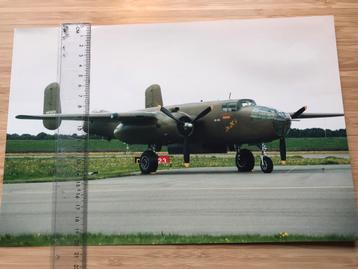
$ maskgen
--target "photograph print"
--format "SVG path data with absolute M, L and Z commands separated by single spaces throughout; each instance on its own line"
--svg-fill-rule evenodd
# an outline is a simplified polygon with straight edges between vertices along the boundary
M 0 235 L 30 235 L 45 236 L 51 234 L 53 181 L 56 176 L 59 137 L 75 138 L 79 136 L 71 126 L 80 124 L 89 137 L 88 157 L 88 237 L 96 244 L 138 244 L 227 243 L 325 241 L 350 241 L 356 239 L 357 225 L 354 191 L 345 122 L 333 15 L 267 19 L 91 26 L 90 103 L 88 121 L 83 122 L 83 115 L 74 113 L 73 102 L 60 86 L 58 75 L 59 27 L 43 28 L 23 28 L 15 30 L 8 121 L 3 201 L 0 213 Z M 70 142 L 61 152 L 66 160 L 64 170 L 71 170 L 76 165 L 73 156 L 80 154 Z M 66 178 L 58 184 L 67 184 L 74 179 Z

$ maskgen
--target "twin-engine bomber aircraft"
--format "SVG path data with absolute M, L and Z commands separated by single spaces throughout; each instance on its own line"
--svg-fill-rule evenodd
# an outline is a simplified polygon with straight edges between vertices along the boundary
M 230 100 L 192 103 L 163 107 L 160 85 L 152 85 L 145 90 L 145 109 L 126 113 L 111 113 L 107 112 L 89 113 L 88 118 L 81 114 L 61 114 L 60 91 L 58 83 L 52 83 L 46 87 L 44 94 L 44 115 L 17 115 L 17 119 L 30 119 L 43 120 L 43 124 L 47 129 L 54 130 L 60 126 L 62 120 L 84 121 L 85 117 L 89 121 L 84 123 L 83 127 L 85 132 L 98 135 L 109 139 L 116 138 L 128 144 L 143 144 L 148 145 L 148 149 L 140 156 L 139 167 L 143 174 L 148 174 L 157 170 L 158 166 L 158 156 L 155 152 L 160 150 L 163 145 L 167 145 L 169 154 L 181 153 L 184 157 L 184 165 L 188 168 L 190 160 L 190 153 L 225 153 L 229 150 L 237 150 L 235 162 L 239 172 L 249 172 L 254 168 L 255 158 L 250 150 L 240 148 L 244 144 L 257 145 L 261 151 L 260 167 L 264 173 L 271 173 L 273 169 L 273 162 L 266 154 L 267 149 L 264 143 L 279 139 L 280 143 L 280 155 L 282 163 L 286 161 L 286 147 L 285 138 L 289 131 L 292 120 L 299 119 L 342 116 L 345 114 L 319 113 L 304 113 L 306 106 L 293 113 L 280 112 L 272 108 L 257 105 L 254 100 L 248 99 Z

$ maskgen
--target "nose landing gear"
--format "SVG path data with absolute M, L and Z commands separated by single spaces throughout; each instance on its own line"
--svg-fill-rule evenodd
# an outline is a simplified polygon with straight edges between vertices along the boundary
M 261 149 L 260 164 L 260 165 L 262 172 L 267 173 L 271 173 L 273 170 L 273 163 L 271 158 L 267 156 L 267 148 L 265 144 L 263 142 L 262 144 L 257 146 Z

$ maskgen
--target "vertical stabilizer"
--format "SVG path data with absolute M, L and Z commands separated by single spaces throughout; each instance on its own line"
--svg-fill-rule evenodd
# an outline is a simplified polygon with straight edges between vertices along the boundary
M 50 84 L 45 88 L 44 95 L 44 101 L 43 114 L 52 114 L 61 113 L 60 96 L 60 92 L 59 83 L 55 82 Z M 45 128 L 52 130 L 53 130 L 57 129 L 60 125 L 61 124 L 61 120 L 51 120 L 47 119 L 42 121 Z
M 162 98 L 161 89 L 159 85 L 155 84 L 153 84 L 146 89 L 145 94 L 145 108 L 155 107 L 159 106 L 163 106 L 163 102 Z

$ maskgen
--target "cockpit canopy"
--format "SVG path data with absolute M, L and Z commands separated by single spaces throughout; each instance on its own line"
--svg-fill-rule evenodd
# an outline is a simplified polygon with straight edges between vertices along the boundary
M 232 100 L 225 102 L 222 106 L 222 111 L 227 112 L 232 112 L 237 111 L 244 107 L 251 106 L 256 106 L 256 104 L 254 100 L 250 99 L 242 99 L 238 100 Z

